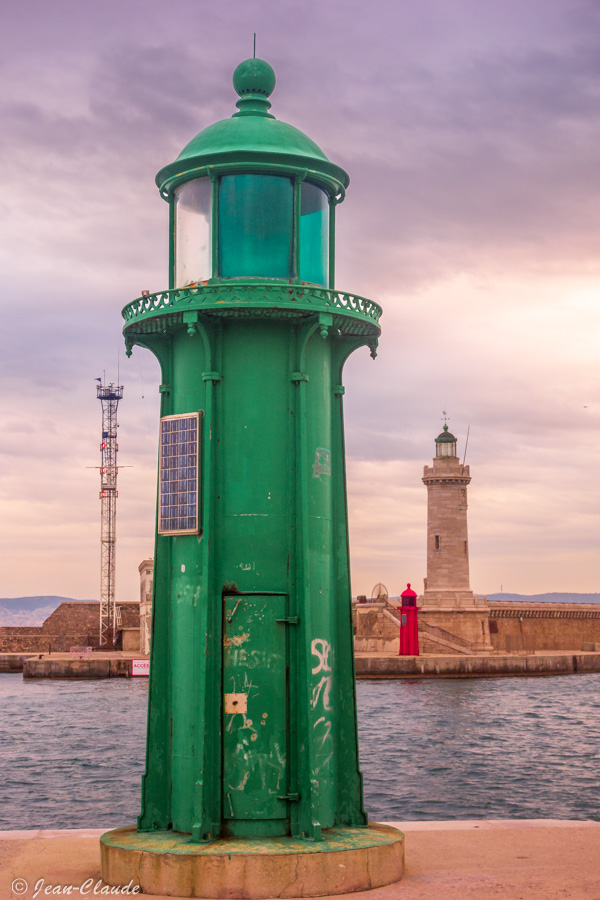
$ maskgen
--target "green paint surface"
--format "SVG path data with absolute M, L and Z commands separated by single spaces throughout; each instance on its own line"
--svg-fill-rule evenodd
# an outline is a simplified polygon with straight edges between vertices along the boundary
M 199 226 L 194 208 L 210 225 L 212 270 L 221 277 L 139 298 L 124 309 L 127 350 L 138 344 L 154 353 L 161 366 L 161 416 L 200 414 L 199 532 L 156 535 L 147 755 L 136 841 L 147 847 L 173 839 L 173 847 L 213 845 L 223 839 L 258 848 L 262 840 L 314 848 L 351 838 L 338 829 L 366 827 L 358 759 L 343 429 L 343 365 L 354 349 L 367 345 L 375 356 L 381 309 L 368 299 L 321 286 L 334 283 L 333 212 L 349 179 L 298 131 L 273 125 L 265 96 L 251 92 L 253 67 L 236 81 L 241 93 L 233 124 L 206 130 L 157 178 L 171 209 L 171 286 L 178 248 L 185 247 L 187 272 L 195 263 L 195 240 L 206 260 L 206 228 Z M 171 190 L 208 174 L 212 188 L 186 192 L 177 216 Z
M 224 706 L 223 739 L 223 773 L 224 813 L 229 833 L 236 833 L 236 820 L 286 819 L 288 815 L 286 796 L 288 780 L 288 673 L 286 647 L 286 596 L 238 596 L 234 595 L 224 600 L 223 674 Z M 283 823 L 282 834 L 288 831 Z

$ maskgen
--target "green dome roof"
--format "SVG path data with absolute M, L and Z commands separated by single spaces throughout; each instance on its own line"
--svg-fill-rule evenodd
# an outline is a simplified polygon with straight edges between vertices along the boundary
M 442 431 L 435 440 L 435 443 L 448 443 L 457 441 L 456 437 L 448 431 L 448 426 L 445 424 Z
M 256 171 L 264 169 L 275 175 L 277 168 L 301 170 L 306 170 L 310 180 L 319 183 L 334 195 L 343 194 L 350 179 L 344 170 L 330 162 L 318 145 L 297 128 L 278 120 L 268 112 L 271 104 L 267 98 L 275 87 L 275 75 L 269 64 L 260 59 L 249 59 L 239 65 L 234 72 L 234 86 L 240 98 L 237 102 L 238 111 L 230 118 L 216 122 L 204 129 L 189 142 L 179 155 L 176 161 L 162 168 L 156 176 L 156 183 L 165 197 L 181 183 L 207 174 L 207 167 L 226 166 L 233 170 Z
M 314 142 L 298 129 L 276 119 L 260 116 L 246 116 L 238 118 L 234 117 L 219 121 L 207 127 L 191 140 L 178 156 L 177 162 L 188 160 L 212 159 L 218 156 L 222 159 L 225 154 L 236 154 L 249 151 L 278 154 L 285 153 L 327 162 L 327 157 Z

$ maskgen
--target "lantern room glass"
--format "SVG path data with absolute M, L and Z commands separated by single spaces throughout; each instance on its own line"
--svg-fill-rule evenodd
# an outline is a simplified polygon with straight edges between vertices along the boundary
M 219 259 L 219 275 L 224 278 L 264 277 L 290 280 L 293 276 L 293 182 L 287 177 L 252 174 L 222 176 L 219 181 L 218 237 Z
M 182 287 L 211 279 L 212 273 L 212 249 L 211 234 L 212 188 L 210 179 L 202 178 L 187 182 L 175 191 L 175 287 Z
M 300 232 L 299 275 L 300 281 L 321 285 L 327 287 L 329 282 L 329 203 L 327 194 L 323 190 L 308 182 L 304 181 L 301 185 L 300 194 Z
M 436 443 L 436 457 L 456 457 L 456 442 L 450 441 L 451 442 L 445 441 L 447 442 L 442 442 Z

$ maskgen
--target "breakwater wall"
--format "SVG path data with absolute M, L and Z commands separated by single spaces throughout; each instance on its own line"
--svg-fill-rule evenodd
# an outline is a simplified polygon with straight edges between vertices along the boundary
M 24 660 L 27 659 L 29 654 L 11 653 L 0 653 L 0 673 L 18 673 L 23 671 Z
M 576 653 L 562 653 L 551 654 L 429 655 L 413 657 L 384 654 L 357 653 L 355 660 L 357 678 L 397 678 L 480 677 L 567 674 L 600 672 L 600 652 Z M 81 659 L 65 655 L 25 658 L 22 661 L 24 679 L 49 678 L 84 679 L 130 677 L 132 655 L 108 654 Z M 2 668 L 2 656 L 0 656 L 0 671 L 20 671 L 16 668 Z M 134 658 L 143 658 L 139 654 Z
M 404 656 L 357 654 L 355 661 L 357 678 L 458 677 L 480 677 L 569 674 L 600 672 L 600 653 L 514 654 L 472 655 L 432 655 L 413 657 Z
M 43 679 L 47 678 L 62 679 L 89 679 L 122 678 L 131 677 L 131 670 L 132 656 L 127 656 L 107 653 L 100 656 L 95 655 L 81 659 L 63 655 L 48 657 L 30 657 L 25 659 L 23 663 L 23 679 Z M 134 658 L 143 658 L 139 653 Z

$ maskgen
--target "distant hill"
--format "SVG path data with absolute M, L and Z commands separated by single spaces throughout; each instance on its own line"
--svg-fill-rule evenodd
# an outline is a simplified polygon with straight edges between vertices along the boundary
M 528 595 L 513 593 L 494 593 L 486 595 L 489 602 L 539 602 L 572 603 L 593 603 L 600 604 L 600 593 L 564 593 L 557 592 L 553 593 L 548 593 Z M 401 596 L 393 596 L 389 597 L 389 602 L 401 602 Z
M 496 593 L 487 595 L 488 600 L 494 602 L 508 602 L 512 601 L 523 602 L 544 602 L 567 603 L 600 603 L 600 593 L 568 593 L 554 592 L 552 593 L 546 593 L 529 595 L 525 595 L 513 593 Z
M 0 626 L 13 626 L 29 627 L 40 626 L 49 615 L 63 602 L 81 602 L 71 598 L 53 596 L 43 596 L 12 598 L 0 598 Z

